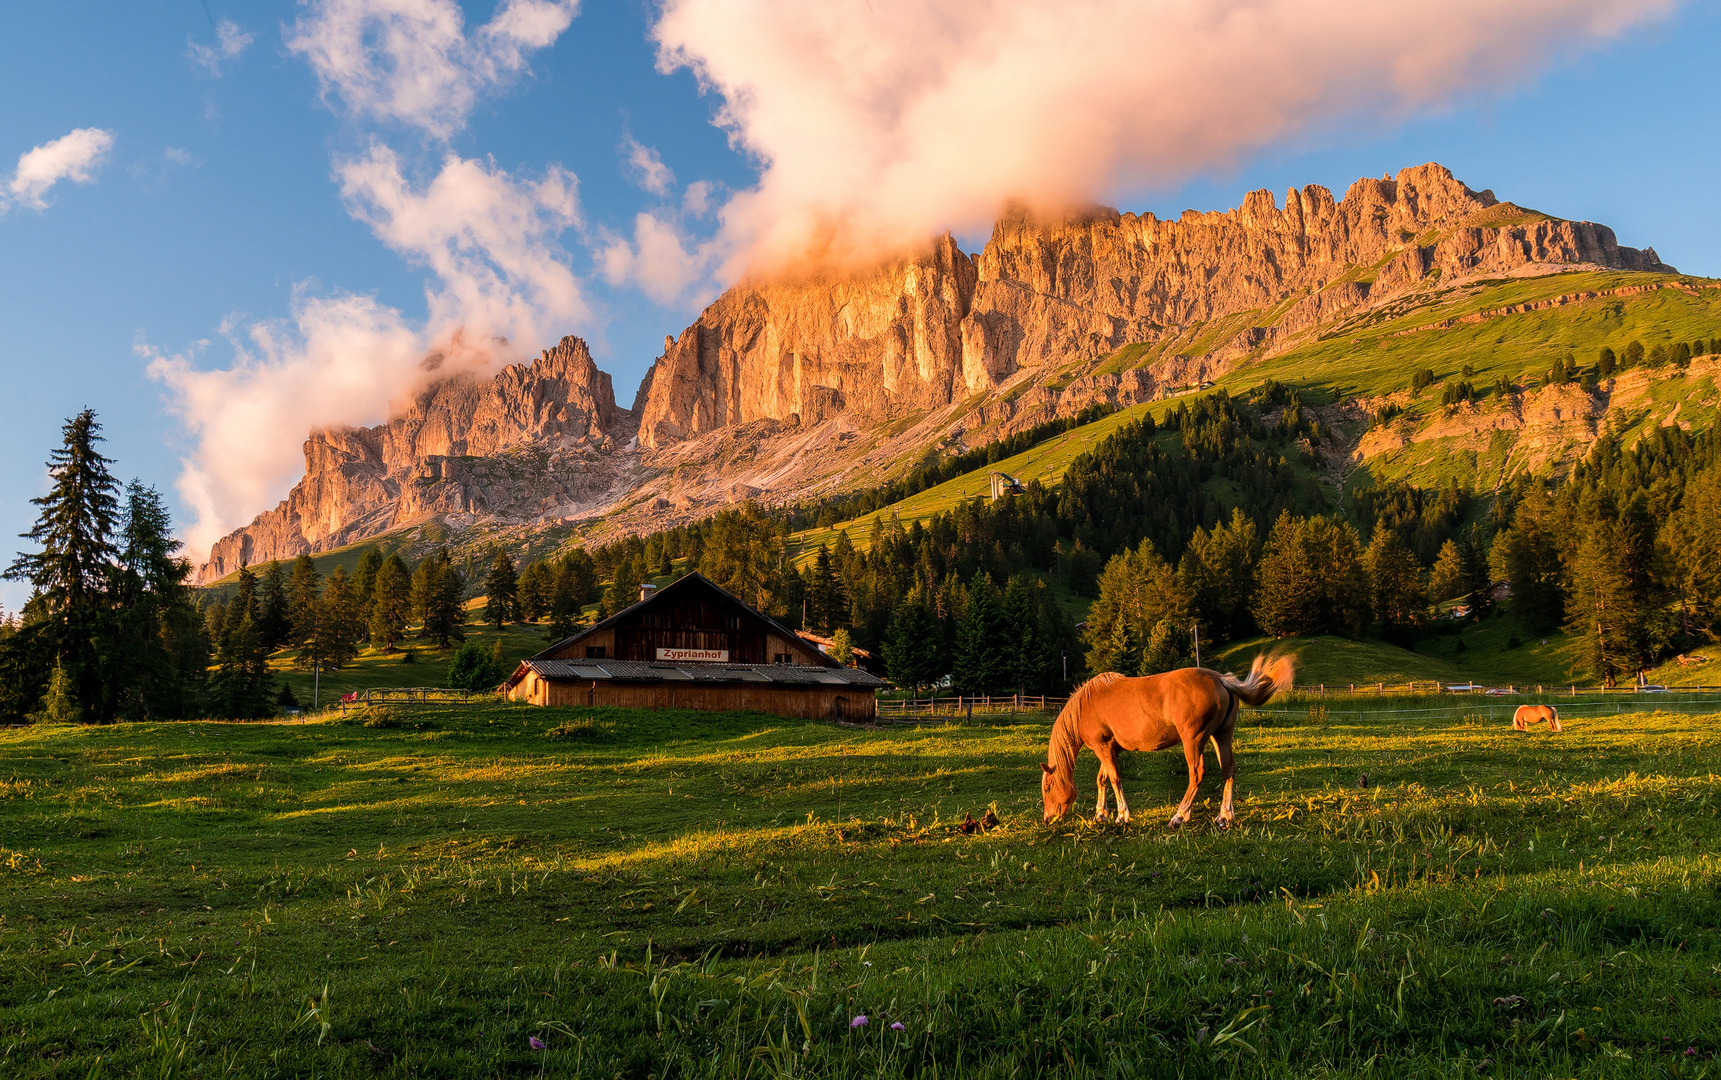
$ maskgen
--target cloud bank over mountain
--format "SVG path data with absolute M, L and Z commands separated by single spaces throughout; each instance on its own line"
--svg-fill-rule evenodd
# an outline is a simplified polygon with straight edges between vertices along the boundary
M 865 263 L 946 230 L 984 231 L 1008 201 L 1056 211 L 1128 191 L 1164 188 L 1241 163 L 1252 153 L 1353 123 L 1379 125 L 1521 84 L 1554 62 L 1673 11 L 1679 0 L 1453 0 L 1436 6 L 1357 0 L 1072 0 L 1054 6 L 1030 0 L 839 0 L 811 5 L 788 0 L 666 0 L 653 31 L 661 70 L 689 69 L 723 102 L 718 121 L 760 165 L 760 182 L 729 199 L 717 235 L 701 239 L 683 232 L 680 258 L 665 258 L 662 234 L 681 229 L 673 214 L 636 224 L 637 266 L 629 273 L 623 251 L 606 255 L 610 278 L 686 285 L 703 272 L 726 284 L 747 267 Z

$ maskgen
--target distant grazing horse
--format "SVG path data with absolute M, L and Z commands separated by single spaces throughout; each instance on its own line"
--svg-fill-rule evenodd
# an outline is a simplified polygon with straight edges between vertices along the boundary
M 1239 703 L 1257 707 L 1293 683 L 1294 657 L 1276 654 L 1256 657 L 1247 680 L 1203 668 L 1184 668 L 1153 676 L 1132 679 L 1113 672 L 1098 675 L 1078 689 L 1061 712 L 1052 731 L 1042 778 L 1043 809 L 1047 821 L 1065 816 L 1075 799 L 1074 764 L 1083 745 L 1094 751 L 1100 763 L 1096 820 L 1106 819 L 1106 783 L 1115 792 L 1120 822 L 1130 821 L 1130 812 L 1119 782 L 1118 758 L 1119 750 L 1160 750 L 1181 744 L 1188 764 L 1188 788 L 1168 826 L 1175 828 L 1186 822 L 1204 772 L 1203 746 L 1211 740 L 1218 756 L 1224 781 L 1222 808 L 1215 822 L 1224 828 L 1234 820 L 1233 797 L 1234 775 L 1233 738 Z
M 1563 728 L 1557 714 L 1557 709 L 1550 705 L 1520 705 L 1515 711 L 1512 724 L 1515 731 L 1527 731 L 1544 721 L 1548 723 L 1550 732 L 1562 732 Z

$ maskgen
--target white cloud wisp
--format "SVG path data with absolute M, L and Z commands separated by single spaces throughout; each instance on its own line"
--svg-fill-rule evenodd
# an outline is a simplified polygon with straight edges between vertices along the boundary
M 317 75 L 325 93 L 337 95 L 355 118 L 408 124 L 442 140 L 461 130 L 482 93 L 500 89 L 527 69 L 526 54 L 552 44 L 577 14 L 579 0 L 503 0 L 490 21 L 468 36 L 462 11 L 456 0 L 311 0 L 310 11 L 285 32 L 288 50 L 305 58 Z
M 9 200 L 0 200 L 0 211 L 11 201 L 39 210 L 47 209 L 47 193 L 62 180 L 85 184 L 94 182 L 96 170 L 105 160 L 114 143 L 114 133 L 100 128 L 80 128 L 22 154 L 6 189 Z
M 237 59 L 254 40 L 254 36 L 245 31 L 229 18 L 222 18 L 217 25 L 217 39 L 214 46 L 188 39 L 186 56 L 217 79 L 223 74 L 222 65 L 228 61 Z

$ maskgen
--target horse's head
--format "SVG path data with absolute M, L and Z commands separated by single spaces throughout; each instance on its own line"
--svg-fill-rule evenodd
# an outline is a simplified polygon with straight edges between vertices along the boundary
M 1045 820 L 1049 822 L 1062 817 L 1068 813 L 1074 801 L 1076 793 L 1072 778 L 1062 776 L 1051 764 L 1042 763 L 1042 795 Z

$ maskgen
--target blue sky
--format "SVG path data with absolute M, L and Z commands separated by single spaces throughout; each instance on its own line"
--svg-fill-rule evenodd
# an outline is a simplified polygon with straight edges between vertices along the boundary
M 113 143 L 83 184 L 67 178 L 44 191 L 40 208 L 16 196 L 0 218 L 0 356 L 8 391 L 0 405 L 0 532 L 10 537 L 28 527 L 46 480 L 42 464 L 64 418 L 87 405 L 100 413 L 117 473 L 161 486 L 186 521 L 192 512 L 173 489 L 184 458 L 199 448 L 140 349 L 186 356 L 194 368 L 219 369 L 233 362 L 227 331 L 260 323 L 291 327 L 297 297 L 359 294 L 419 325 L 428 318 L 425 265 L 383 242 L 343 196 L 333 166 L 382 142 L 421 183 L 451 154 L 524 179 L 558 166 L 577 177 L 579 225 L 562 231 L 555 251 L 582 289 L 582 314 L 543 333 L 586 335 L 625 406 L 666 335 L 679 333 L 723 274 L 712 270 L 676 294 L 606 280 L 596 262 L 603 235 L 632 233 L 636 215 L 681 199 L 688 183 L 706 181 L 716 193 L 743 191 L 759 181 L 759 164 L 711 122 L 724 97 L 705 92 L 686 69 L 660 74 L 647 33 L 659 9 L 640 2 L 588 3 L 550 45 L 526 53 L 528 69 L 481 91 L 469 115 L 445 138 L 362 112 L 323 86 L 304 55 L 288 50 L 284 31 L 307 13 L 302 4 L 217 0 L 140 4 L 65 1 L 9 7 L 0 47 L 0 181 L 11 175 L 15 158 L 81 128 L 111 132 Z M 1334 117 L 1182 171 L 1142 171 L 1100 183 L 1094 195 L 1123 208 L 1161 213 L 1233 207 L 1247 189 L 1325 183 L 1340 193 L 1351 180 L 1437 159 L 1473 186 L 1556 215 L 1609 223 L 1626 245 L 1651 246 L 1685 272 L 1721 275 L 1721 218 L 1714 180 L 1721 158 L 1712 117 L 1720 88 L 1721 11 L 1693 3 L 1599 44 L 1553 49 L 1547 65 L 1526 61 L 1526 75 L 1404 107 Z M 658 152 L 677 184 L 668 194 L 646 191 L 623 159 L 628 138 Z M 219 56 L 223 21 L 252 40 L 232 56 Z M 715 234 L 713 219 L 683 215 L 691 244 Z M 494 3 L 466 4 L 469 29 L 491 17 Z M 985 239 L 970 213 L 958 236 L 972 249 Z M 23 602 L 22 586 L 0 589 L 8 611 Z M 198 50 L 215 50 L 215 67 L 199 61 Z

